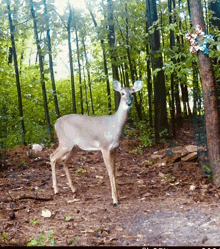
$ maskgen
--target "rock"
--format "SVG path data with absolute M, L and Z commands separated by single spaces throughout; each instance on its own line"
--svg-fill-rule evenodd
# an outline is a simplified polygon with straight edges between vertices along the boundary
M 162 158 L 164 156 L 162 155 L 151 155 L 150 159 L 151 157 L 151 160 L 158 160 Z
M 167 163 L 173 163 L 177 162 L 181 160 L 181 154 L 180 153 L 176 153 L 170 156 L 168 156 L 167 161 Z
M 192 153 L 193 152 L 197 152 L 198 149 L 197 146 L 193 145 L 187 145 L 189 146 L 185 146 L 185 150 L 186 148 L 187 152 Z
M 172 150 L 168 149 L 166 153 L 168 155 L 173 155 L 174 153 Z
M 193 160 L 197 158 L 197 152 L 193 152 L 183 157 L 182 158 L 181 160 L 184 162 L 188 162 Z

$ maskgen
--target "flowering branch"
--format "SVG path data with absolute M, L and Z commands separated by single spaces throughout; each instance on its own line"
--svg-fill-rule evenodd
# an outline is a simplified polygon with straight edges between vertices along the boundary
M 192 54 L 197 52 L 200 51 L 204 54 L 207 55 L 209 54 L 209 44 L 208 40 L 212 39 L 213 41 L 214 39 L 214 35 L 206 35 L 201 26 L 199 25 L 197 25 L 194 32 L 192 33 L 187 33 L 185 36 L 185 37 L 190 43 L 190 49 L 189 49 Z M 198 41 L 200 41 L 199 45 L 198 42 Z

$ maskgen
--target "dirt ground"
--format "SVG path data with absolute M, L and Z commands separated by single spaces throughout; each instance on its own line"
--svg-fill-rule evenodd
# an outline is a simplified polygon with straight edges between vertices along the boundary
M 100 152 L 90 152 L 80 151 L 73 159 L 69 165 L 70 174 L 77 189 L 75 197 L 68 186 L 61 162 L 56 165 L 59 194 L 54 195 L 52 184 L 51 168 L 49 162 L 49 155 L 55 148 L 46 148 L 37 155 L 27 156 L 27 148 L 21 145 L 6 151 L 6 166 L 0 165 L 0 246 L 13 245 L 25 246 L 35 238 L 35 243 L 53 244 L 61 246 L 73 245 L 82 246 L 220 246 L 220 211 L 219 202 L 220 190 L 213 186 L 211 181 L 197 165 L 196 159 L 190 162 L 177 161 L 160 165 L 149 162 L 152 154 L 158 151 L 169 151 L 178 146 L 190 145 L 195 144 L 192 127 L 186 125 L 180 132 L 176 140 L 169 141 L 169 145 L 162 144 L 148 148 L 142 149 L 143 154 L 137 154 L 130 152 L 141 145 L 136 138 L 124 138 L 118 153 L 116 162 L 117 170 L 117 180 L 120 205 L 116 207 L 112 205 L 109 178 Z M 42 211 L 50 211 L 48 217 L 42 216 Z M 47 238 L 42 237 L 50 231 L 54 231 Z

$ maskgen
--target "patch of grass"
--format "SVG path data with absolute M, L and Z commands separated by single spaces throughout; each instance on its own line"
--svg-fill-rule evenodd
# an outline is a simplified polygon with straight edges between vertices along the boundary
M 35 219 L 37 218 L 33 218 L 33 219 L 32 223 L 36 225 L 40 223 Z
M 84 172 L 84 170 L 82 169 L 78 169 L 77 171 L 76 169 L 76 174 L 79 174 Z
M 68 243 L 70 247 L 71 246 L 76 246 L 76 243 L 78 239 L 77 235 L 76 237 L 69 239 Z
M 136 148 L 138 149 L 134 149 L 129 153 L 138 154 L 143 154 L 143 152 L 141 148 Z
M 64 220 L 67 221 L 71 221 L 71 219 L 73 218 L 69 217 L 64 216 Z
M 170 180 L 171 183 L 175 182 L 176 178 L 175 177 L 171 177 L 173 178 Z
M 0 233 L 0 247 L 1 245 L 1 239 L 2 237 L 5 244 L 6 242 L 7 237 L 8 239 L 8 233 L 2 232 L 4 233 Z
M 148 137 L 150 136 L 146 134 L 142 136 L 139 138 L 139 139 L 143 147 L 148 147 L 152 146 L 152 140 Z
M 147 160 L 147 161 L 144 162 L 148 165 L 152 165 L 152 162 Z
M 55 246 L 55 238 L 52 236 L 53 232 L 52 230 L 50 231 L 45 234 L 40 234 L 39 237 L 32 240 L 26 245 L 29 246 Z
M 2 232 L 4 233 L 0 233 L 0 235 L 4 238 L 8 238 L 8 233 Z
M 208 178 L 212 179 L 213 178 L 212 169 L 211 171 L 211 166 L 209 165 L 203 165 L 202 167 L 205 171 L 208 176 Z

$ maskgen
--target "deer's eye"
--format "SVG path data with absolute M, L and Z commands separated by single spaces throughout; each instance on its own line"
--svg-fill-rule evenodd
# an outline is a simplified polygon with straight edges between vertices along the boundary
M 126 94 L 122 92 L 122 94 L 120 95 L 124 96 Z

